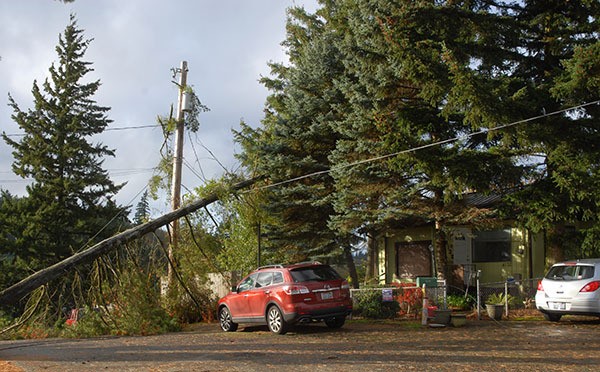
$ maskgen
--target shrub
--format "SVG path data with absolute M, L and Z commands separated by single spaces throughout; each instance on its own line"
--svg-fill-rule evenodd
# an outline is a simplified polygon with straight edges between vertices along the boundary
M 200 280 L 192 280 L 187 283 L 187 289 L 189 293 L 179 286 L 173 287 L 173 292 L 169 293 L 167 307 L 174 318 L 178 319 L 182 323 L 193 323 L 201 321 L 210 322 L 216 320 L 216 311 L 218 299 L 206 285 L 202 284 Z
M 509 307 L 513 308 L 518 307 L 522 307 L 522 299 L 521 299 L 510 294 L 505 295 L 504 293 L 493 293 L 486 298 L 485 303 L 488 304 L 505 304 L 507 300 Z
M 82 338 L 110 334 L 112 330 L 110 321 L 108 317 L 103 318 L 99 311 L 89 310 L 91 308 L 88 307 L 80 309 L 80 318 L 75 322 L 69 325 L 62 321 L 55 326 L 62 331 L 62 336 L 67 337 L 71 337 Z
M 10 326 L 13 321 L 12 317 L 9 316 L 2 311 L 0 309 L 0 331 L 5 329 L 6 327 Z
M 354 293 L 354 309 L 357 314 L 366 318 L 379 319 L 388 319 L 396 317 L 400 309 L 400 305 L 397 301 L 383 302 L 382 291 L 375 288 Z
M 472 298 L 468 297 L 463 296 L 465 295 L 449 294 L 446 299 L 448 307 L 453 308 L 455 308 L 461 310 L 468 310 L 472 308 Z

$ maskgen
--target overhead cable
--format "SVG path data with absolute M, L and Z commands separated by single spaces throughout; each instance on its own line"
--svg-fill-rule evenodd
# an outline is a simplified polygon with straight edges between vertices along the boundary
M 474 136 L 496 131 L 543 118 L 579 109 L 596 104 L 600 104 L 600 100 L 586 103 L 560 110 L 528 118 L 492 128 L 488 128 L 475 132 L 461 136 L 439 141 L 408 149 L 392 153 L 358 161 L 352 163 L 335 166 L 329 169 L 311 173 L 256 188 L 255 190 L 267 189 L 320 175 L 327 174 L 335 171 L 353 167 L 360 165 L 377 161 L 404 154 L 411 153 L 461 140 L 467 139 Z

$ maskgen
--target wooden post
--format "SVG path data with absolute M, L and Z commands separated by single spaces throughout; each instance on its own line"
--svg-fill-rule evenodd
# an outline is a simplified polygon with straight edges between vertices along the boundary
M 178 105 L 176 119 L 176 129 L 173 162 L 173 169 L 171 191 L 171 200 L 172 210 L 176 210 L 180 207 L 181 199 L 181 181 L 183 154 L 184 126 L 183 99 L 184 90 L 186 89 L 187 79 L 187 73 L 188 69 L 186 61 L 182 61 L 180 69 L 179 91 L 178 98 Z M 170 242 L 168 252 L 168 256 L 171 263 L 175 265 L 176 261 L 174 255 L 177 250 L 179 231 L 179 221 L 176 219 L 170 223 Z M 173 268 L 169 264 L 168 269 L 167 278 L 168 288 L 170 289 L 173 283 Z

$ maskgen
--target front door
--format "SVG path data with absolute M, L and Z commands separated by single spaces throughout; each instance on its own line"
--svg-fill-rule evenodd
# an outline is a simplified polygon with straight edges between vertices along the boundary
M 255 285 L 257 274 L 253 274 L 242 280 L 238 285 L 237 290 L 237 294 L 231 298 L 229 302 L 229 307 L 233 318 L 243 317 L 245 318 L 250 316 L 250 311 L 248 299 Z
M 433 275 L 431 253 L 430 247 L 432 243 L 431 241 L 417 241 L 415 242 L 400 242 L 396 243 L 397 267 L 396 274 L 399 278 L 408 279 L 414 279 L 417 277 L 430 277 Z
M 247 299 L 249 306 L 249 312 L 251 317 L 261 318 L 265 318 L 265 307 L 270 295 L 271 284 L 273 279 L 273 272 L 260 272 L 257 278 L 255 287 L 253 290 L 249 291 Z

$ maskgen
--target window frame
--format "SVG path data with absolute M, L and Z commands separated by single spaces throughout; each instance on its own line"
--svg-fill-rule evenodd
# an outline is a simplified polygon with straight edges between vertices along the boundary
M 472 263 L 491 263 L 512 262 L 512 228 L 505 228 L 503 229 L 487 230 L 475 231 L 472 240 Z

